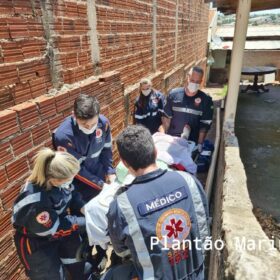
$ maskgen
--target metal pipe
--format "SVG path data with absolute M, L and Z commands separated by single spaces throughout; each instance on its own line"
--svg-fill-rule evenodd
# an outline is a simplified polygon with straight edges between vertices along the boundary
M 208 173 L 206 182 L 205 189 L 207 196 L 208 202 L 210 202 L 211 195 L 212 191 L 213 182 L 215 171 L 215 170 L 217 159 L 219 149 L 220 141 L 221 130 L 220 119 L 220 108 L 217 108 L 216 111 L 216 133 L 214 149 L 210 166 Z

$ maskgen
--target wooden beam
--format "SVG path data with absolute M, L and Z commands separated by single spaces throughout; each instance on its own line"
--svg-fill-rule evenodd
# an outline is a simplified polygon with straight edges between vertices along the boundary
M 280 4 L 279 0 L 268 0 L 264 1 L 260 0 L 252 0 L 251 9 L 251 11 L 258 11 L 263 10 L 280 8 Z M 236 12 L 238 1 L 234 0 L 216 0 L 216 5 L 219 11 L 225 13 L 225 14 L 229 14 L 236 13 Z M 210 0 L 206 0 L 203 2 L 207 3 L 211 2 Z
M 242 65 L 247 31 L 251 4 L 251 0 L 238 0 L 238 7 L 236 13 L 236 17 L 234 37 L 231 59 L 230 68 L 230 73 L 229 78 L 227 99 L 226 104 L 224 121 L 226 122 L 230 119 L 235 120 L 236 109 L 239 92 L 240 81 Z

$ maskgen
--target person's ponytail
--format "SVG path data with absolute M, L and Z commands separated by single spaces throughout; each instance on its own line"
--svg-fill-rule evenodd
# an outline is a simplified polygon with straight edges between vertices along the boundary
M 48 183 L 50 179 L 58 179 L 63 180 L 72 178 L 77 175 L 80 169 L 80 165 L 78 160 L 70 154 L 66 152 L 58 151 L 54 151 L 49 148 L 44 148 L 38 152 L 35 158 L 34 167 L 28 181 L 39 186 L 45 186 L 49 190 L 49 185 Z
M 45 184 L 47 180 L 48 167 L 55 156 L 56 154 L 54 151 L 49 148 L 44 148 L 38 152 L 35 158 L 34 167 L 31 174 L 28 179 L 30 182 L 38 185 L 41 186 L 45 185 Z

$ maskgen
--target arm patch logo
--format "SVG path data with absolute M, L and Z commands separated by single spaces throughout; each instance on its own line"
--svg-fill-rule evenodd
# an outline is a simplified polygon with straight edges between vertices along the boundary
M 102 129 L 98 128 L 96 131 L 96 138 L 98 138 L 102 137 L 103 133 Z
M 50 214 L 46 211 L 42 211 L 44 212 L 39 213 L 36 217 L 37 222 L 41 224 L 45 224 L 48 223 L 49 219 L 50 221 Z
M 195 105 L 198 106 L 199 106 L 199 105 L 201 102 L 201 97 L 200 99 L 199 97 L 195 99 Z

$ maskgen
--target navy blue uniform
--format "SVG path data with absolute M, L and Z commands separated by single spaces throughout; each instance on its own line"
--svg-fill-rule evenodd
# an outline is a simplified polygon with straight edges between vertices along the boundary
M 104 116 L 100 114 L 97 127 L 94 133 L 87 135 L 80 130 L 74 118 L 70 117 L 66 118 L 56 131 L 53 138 L 56 149 L 67 151 L 79 160 L 81 167 L 80 171 L 73 182 L 76 188 L 82 195 L 83 199 L 87 202 L 92 198 L 99 193 L 104 183 L 105 177 L 108 174 L 114 174 L 115 171 L 112 165 L 112 143 L 110 127 L 108 119 Z
M 158 129 L 161 124 L 161 117 L 163 113 L 163 109 L 165 100 L 165 98 L 163 94 L 157 91 L 152 90 L 152 91 L 148 97 L 145 97 L 149 100 L 148 101 L 145 107 L 143 108 L 139 102 L 139 96 L 136 100 L 135 105 L 135 112 L 134 117 L 136 125 L 137 124 L 141 124 L 150 130 L 151 134 L 153 134 L 158 131 Z
M 191 129 L 189 140 L 193 141 L 197 143 L 200 131 L 208 131 L 212 123 L 213 113 L 213 105 L 212 98 L 203 92 L 199 90 L 196 95 L 191 97 L 186 95 L 184 88 L 176 88 L 171 90 L 167 98 L 167 102 L 164 108 L 164 112 L 167 117 L 171 119 L 170 127 L 167 133 L 171 135 L 180 137 L 183 131 L 185 125 L 189 125 Z
M 67 268 L 73 279 L 83 279 L 84 267 L 84 263 L 76 261 L 75 254 L 81 242 L 78 230 L 80 226 L 85 226 L 85 218 L 69 215 L 68 210 L 78 213 L 85 204 L 78 193 L 74 191 L 73 184 L 67 189 L 61 189 L 58 187 L 53 187 L 49 190 L 27 182 L 25 186 L 21 191 L 14 204 L 13 210 L 12 223 L 16 230 L 15 237 L 15 243 L 20 259 L 24 266 L 27 274 L 31 279 L 63 279 L 63 272 L 62 265 Z
M 111 240 L 116 253 L 121 256 L 131 256 L 138 275 L 139 279 L 183 279 L 200 280 L 204 279 L 204 264 L 203 245 L 205 240 L 209 233 L 208 220 L 208 207 L 205 194 L 201 185 L 195 181 L 193 177 L 185 172 L 165 171 L 159 169 L 157 170 L 136 178 L 132 184 L 121 189 L 116 198 L 110 205 L 108 215 L 108 229 Z M 191 247 L 187 245 L 183 248 L 176 250 L 172 246 L 175 239 L 182 241 L 187 240 L 191 243 Z M 201 240 L 199 247 L 202 251 L 196 249 L 193 239 Z M 155 236 L 160 242 L 153 242 Z

